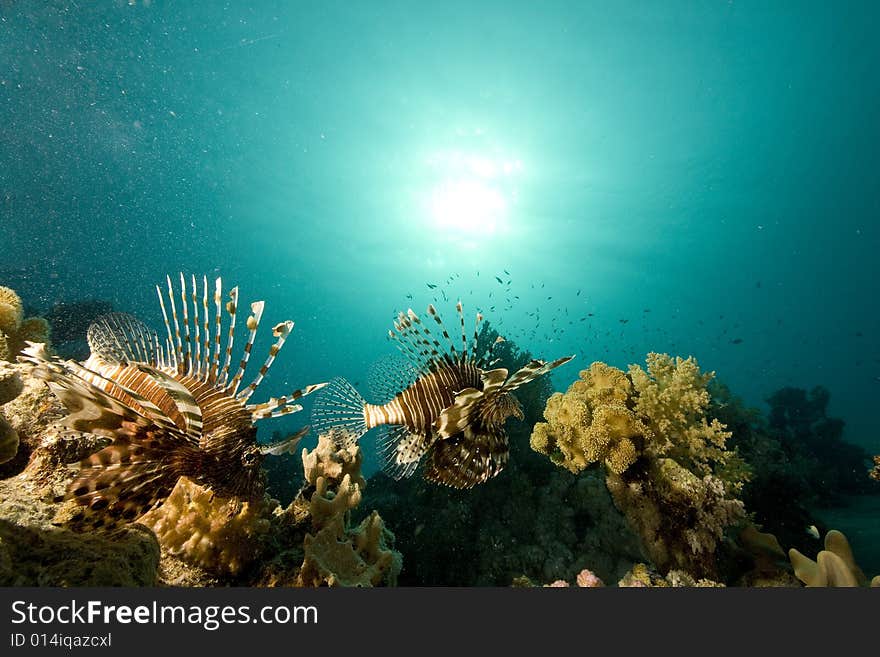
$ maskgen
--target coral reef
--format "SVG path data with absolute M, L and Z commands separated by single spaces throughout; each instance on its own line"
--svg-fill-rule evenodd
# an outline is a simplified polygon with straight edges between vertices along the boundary
M 361 455 L 358 447 L 338 448 L 330 437 L 321 437 L 317 449 L 303 454 L 307 485 L 286 509 L 267 495 L 251 500 L 224 498 L 183 478 L 163 505 L 118 531 L 79 532 L 72 519 L 75 502 L 57 503 L 77 470 L 72 465 L 104 446 L 109 439 L 60 429 L 57 424 L 65 412 L 43 381 L 31 376 L 29 365 L 4 363 L 0 365 L 0 391 L 21 392 L 2 408 L 11 428 L 18 434 L 21 444 L 16 457 L 0 467 L 0 585 L 145 585 L 164 584 L 192 586 L 239 585 L 351 585 L 394 584 L 401 567 L 401 556 L 391 548 L 393 537 L 375 511 L 358 523 L 350 522 L 365 484 L 360 471 Z
M 870 473 L 871 478 L 880 481 L 880 454 L 873 457 L 874 465 Z
M 380 584 L 395 585 L 402 566 L 402 556 L 388 546 L 394 538 L 375 510 L 356 527 L 351 526 L 349 513 L 360 504 L 362 489 L 367 485 L 360 472 L 362 457 L 360 450 L 356 445 L 343 446 L 342 436 L 333 431 L 320 436 L 316 448 L 310 452 L 304 449 L 302 456 L 306 482 L 311 493 L 308 497 L 312 531 L 306 534 L 304 544 L 304 558 L 300 574 L 301 584 L 308 586 L 375 586 Z
M 848 587 L 869 586 L 868 579 L 856 563 L 848 541 L 842 532 L 831 530 L 826 535 L 824 541 L 825 549 L 819 552 L 815 561 L 810 559 L 794 548 L 789 550 L 789 555 L 796 576 L 808 587 Z M 880 587 L 880 574 L 870 581 L 870 587 Z
M 50 330 L 48 322 L 43 317 L 35 317 L 23 318 L 24 312 L 21 299 L 13 290 L 7 287 L 0 286 L 0 361 L 14 361 L 16 356 L 25 345 L 25 341 L 48 343 Z
M 783 389 L 771 396 L 771 422 L 757 409 L 748 407 L 722 383 L 714 382 L 710 387 L 713 401 L 710 410 L 734 434 L 728 442 L 748 463 L 751 472 L 740 496 L 755 522 L 779 538 L 781 543 L 805 551 L 814 549 L 815 541 L 804 529 L 812 525 L 824 529 L 815 514 L 820 507 L 831 508 L 850 502 L 850 496 L 880 492 L 880 486 L 864 475 L 869 462 L 867 452 L 841 439 L 842 421 L 824 415 L 828 400 L 827 390 L 816 389 L 810 394 L 795 388 Z
M 575 473 L 595 463 L 604 463 L 607 486 L 616 505 L 639 536 L 652 563 L 664 572 L 680 568 L 698 577 L 717 577 L 716 552 L 727 529 L 745 519 L 743 503 L 736 497 L 748 475 L 748 469 L 736 453 L 725 446 L 730 434 L 718 420 L 707 417 L 711 397 L 706 387 L 715 374 L 701 372 L 695 358 L 672 358 L 668 355 L 652 353 L 647 356 L 647 369 L 632 364 L 627 373 L 599 362 L 584 370 L 564 395 L 558 393 L 549 399 L 543 415 L 548 422 L 536 424 L 530 440 L 532 448 Z
M 767 399 L 770 409 L 768 426 L 770 432 L 790 455 L 797 454 L 802 460 L 803 474 L 809 482 L 816 505 L 833 505 L 839 502 L 842 495 L 853 494 L 876 493 L 880 490 L 874 482 L 862 474 L 869 469 L 872 460 L 868 452 L 861 447 L 842 440 L 845 424 L 843 420 L 827 416 L 826 411 L 830 398 L 829 390 L 821 386 L 816 386 L 809 393 L 801 388 L 781 388 Z
M 679 570 L 671 570 L 662 576 L 650 569 L 647 565 L 639 563 L 618 582 L 618 587 L 657 587 L 661 588 L 674 587 L 724 587 L 724 584 L 705 578 L 695 578 L 686 572 Z

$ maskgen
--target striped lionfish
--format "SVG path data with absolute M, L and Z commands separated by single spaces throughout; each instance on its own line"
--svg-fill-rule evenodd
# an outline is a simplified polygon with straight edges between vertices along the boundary
M 508 439 L 503 427 L 507 417 L 514 416 L 523 419 L 522 407 L 511 393 L 521 386 L 570 361 L 574 356 L 564 357 L 549 363 L 533 360 L 509 377 L 507 368 L 490 369 L 497 361 L 492 361 L 493 349 L 505 339 L 500 337 L 480 356 L 477 352 L 478 329 L 483 316 L 477 313 L 472 346 L 469 350 L 461 301 L 456 306 L 461 326 L 461 351 L 457 350 L 433 305 L 426 307 L 449 346 L 445 349 L 412 310 L 399 314 L 389 335 L 406 359 L 407 365 L 384 375 L 384 386 L 394 398 L 383 404 L 369 404 L 346 379 L 334 378 L 316 401 L 313 413 L 313 424 L 318 432 L 337 425 L 354 441 L 373 427 L 384 426 L 386 434 L 380 443 L 383 467 L 390 475 L 398 479 L 412 475 L 424 457 L 425 461 L 424 477 L 430 481 L 458 488 L 469 488 L 496 476 L 508 461 Z
M 249 333 L 237 370 L 230 370 L 238 305 L 238 287 L 231 288 L 225 308 L 229 318 L 224 361 L 221 365 L 221 278 L 216 279 L 213 291 L 214 319 L 209 322 L 208 279 L 204 276 L 200 300 L 194 275 L 189 290 L 181 273 L 179 293 L 174 290 L 169 276 L 165 278 L 174 334 L 161 288 L 156 286 L 167 332 L 164 340 L 137 319 L 121 312 L 102 316 L 89 327 L 87 337 L 91 354 L 83 364 L 49 357 L 43 344 L 30 343 L 22 359 L 36 365 L 35 374 L 45 380 L 70 413 L 63 422 L 68 429 L 110 437 L 112 443 L 80 462 L 80 471 L 65 493 L 82 507 L 82 520 L 98 526 L 129 522 L 163 503 L 182 475 L 222 495 L 253 499 L 262 493 L 264 476 L 260 467 L 264 456 L 291 452 L 310 427 L 274 445 L 257 445 L 255 421 L 302 410 L 295 401 L 327 384 L 310 385 L 289 394 L 257 404 L 248 403 L 295 324 L 288 320 L 273 327 L 275 341 L 255 379 L 245 387 L 240 387 L 264 309 L 264 301 L 253 302 L 246 323 Z M 179 294 L 184 334 L 182 339 L 175 299 Z M 188 298 L 193 311 L 191 332 Z M 199 306 L 204 320 L 200 332 Z

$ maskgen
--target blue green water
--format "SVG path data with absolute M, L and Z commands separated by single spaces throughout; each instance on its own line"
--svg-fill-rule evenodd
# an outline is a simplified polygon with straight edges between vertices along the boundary
M 880 313 L 877 302 L 880 168 L 880 46 L 875 3 L 783 2 L 338 2 L 0 2 L 0 280 L 18 289 L 32 309 L 44 310 L 56 301 L 97 297 L 159 325 L 153 286 L 168 272 L 219 274 L 241 287 L 243 300 L 266 299 L 268 321 L 296 320 L 294 333 L 265 386 L 273 394 L 339 374 L 363 383 L 370 363 L 392 350 L 385 337 L 393 312 L 411 306 L 419 312 L 435 297 L 447 318 L 460 297 L 470 315 L 479 307 L 501 332 L 541 358 L 577 353 L 577 364 L 556 371 L 553 382 L 561 390 L 595 359 L 623 367 L 651 350 L 693 356 L 755 406 L 780 386 L 825 386 L 832 392 L 829 413 L 847 421 L 845 438 L 878 453 L 875 404 L 880 387 Z

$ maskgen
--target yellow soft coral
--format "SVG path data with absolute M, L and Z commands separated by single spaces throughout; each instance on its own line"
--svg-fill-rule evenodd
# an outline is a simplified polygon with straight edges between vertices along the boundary
M 25 345 L 25 341 L 48 343 L 49 335 L 49 326 L 47 321 L 40 317 L 34 317 L 23 319 L 23 307 L 21 299 L 16 292 L 7 287 L 0 286 L 0 360 L 13 362 L 16 356 Z
M 573 473 L 578 473 L 592 463 L 603 462 L 615 473 L 622 473 L 637 459 L 642 442 L 651 436 L 650 430 L 627 405 L 632 389 L 630 382 L 622 371 L 600 362 L 594 362 L 589 369 L 581 371 L 579 380 L 574 382 L 565 394 L 555 393 L 548 401 L 543 415 L 548 422 L 536 424 L 531 437 L 531 445 L 534 450 L 549 456 L 553 462 L 566 468 Z
M 736 454 L 724 446 L 732 434 L 716 419 L 707 419 L 706 412 L 711 400 L 707 387 L 715 372 L 702 373 L 695 358 L 670 357 L 666 354 L 650 353 L 647 357 L 647 371 L 636 365 L 630 365 L 629 374 L 636 392 L 634 410 L 652 429 L 656 438 L 650 446 L 651 453 L 657 456 L 670 456 L 686 466 L 702 474 L 711 474 L 714 466 L 722 466 Z M 737 489 L 745 475 L 739 468 L 728 469 L 740 480 L 731 482 Z

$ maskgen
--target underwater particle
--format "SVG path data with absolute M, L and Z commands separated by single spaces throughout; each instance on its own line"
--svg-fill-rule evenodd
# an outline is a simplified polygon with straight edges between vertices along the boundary
M 34 375 L 50 383 L 57 397 L 71 411 L 63 423 L 71 430 L 107 436 L 114 442 L 80 462 L 80 473 L 68 487 L 66 497 L 80 505 L 80 520 L 100 527 L 131 522 L 151 509 L 162 505 L 183 476 L 223 497 L 254 499 L 262 497 L 263 481 L 262 460 L 268 455 L 279 455 L 292 450 L 309 429 L 307 428 L 276 444 L 257 445 L 255 421 L 302 410 L 295 401 L 327 384 L 311 385 L 260 404 L 248 403 L 294 327 L 290 320 L 273 327 L 275 341 L 257 377 L 246 387 L 240 387 L 264 309 L 263 301 L 253 303 L 245 324 L 250 332 L 238 367 L 230 370 L 238 305 L 238 287 L 231 289 L 226 307 L 228 335 L 224 361 L 221 366 L 222 282 L 217 277 L 211 297 L 216 312 L 210 320 L 207 276 L 199 293 L 194 275 L 189 290 L 181 273 L 179 291 L 174 290 L 170 277 L 166 277 L 173 330 L 161 288 L 156 287 L 168 334 L 163 348 L 156 333 L 132 316 L 121 313 L 108 314 L 91 325 L 87 334 L 91 355 L 83 365 L 50 357 L 42 344 L 29 346 L 23 359 L 35 365 Z M 175 298 L 181 302 L 183 333 L 182 337 Z
M 355 441 L 373 427 L 383 427 L 386 433 L 381 442 L 380 453 L 383 469 L 395 479 L 410 477 L 424 459 L 423 477 L 429 481 L 458 488 L 469 488 L 496 476 L 506 465 L 510 451 L 504 424 L 509 416 L 523 417 L 521 406 L 512 392 L 571 360 L 574 356 L 563 357 L 551 362 L 533 360 L 511 375 L 503 368 L 491 369 L 494 348 L 505 339 L 500 337 L 483 353 L 477 352 L 478 328 L 484 317 L 477 312 L 472 342 L 469 347 L 461 301 L 456 304 L 460 334 L 459 347 L 444 326 L 434 306 L 429 304 L 427 311 L 444 339 L 444 346 L 411 308 L 400 314 L 387 336 L 395 341 L 414 375 L 406 387 L 393 377 L 379 384 L 393 395 L 391 401 L 380 405 L 368 403 L 349 382 L 341 378 L 334 379 L 316 401 L 313 413 L 313 425 L 319 433 L 334 427 L 345 428 Z

